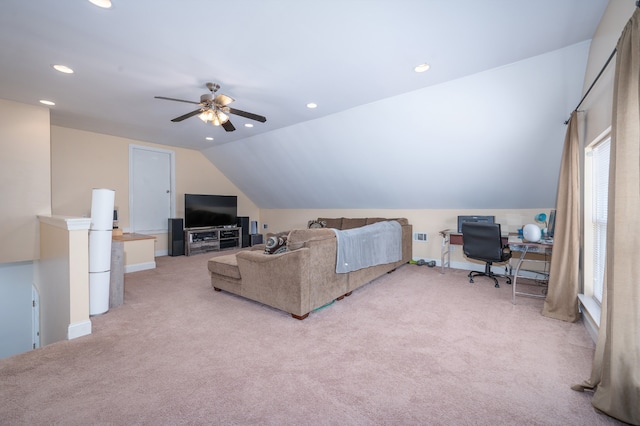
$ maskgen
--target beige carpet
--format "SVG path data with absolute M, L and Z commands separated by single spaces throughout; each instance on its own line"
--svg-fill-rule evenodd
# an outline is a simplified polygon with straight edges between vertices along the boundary
M 621 424 L 594 410 L 590 404 L 591 394 L 573 392 L 569 387 L 589 376 L 594 347 L 582 324 L 571 324 L 540 316 L 543 300 L 519 298 L 517 306 L 511 303 L 511 287 L 504 284 L 497 290 L 487 278 L 477 278 L 474 284 L 467 283 L 466 272 L 453 270 L 442 276 L 437 268 L 407 265 L 354 292 L 351 296 L 315 312 L 300 322 L 283 312 L 210 288 L 206 265 L 211 253 L 187 257 L 157 257 L 157 269 L 125 275 L 125 304 L 93 319 L 92 335 L 59 343 L 0 361 L 0 425 L 190 424 L 235 425 L 594 425 Z

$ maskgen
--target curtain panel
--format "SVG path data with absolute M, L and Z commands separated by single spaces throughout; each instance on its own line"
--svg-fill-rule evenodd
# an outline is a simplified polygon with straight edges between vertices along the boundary
M 591 404 L 600 411 L 630 424 L 640 425 L 640 263 L 638 259 L 640 252 L 640 221 L 637 216 L 640 211 L 640 9 L 636 8 L 632 17 L 625 27 L 617 45 L 616 72 L 615 70 L 610 167 L 606 267 L 604 292 L 601 321 L 591 377 L 581 385 L 574 386 L 573 390 L 596 389 Z
M 579 285 L 580 229 L 580 148 L 577 111 L 573 111 L 569 120 L 564 145 L 561 163 L 556 206 L 556 221 L 550 271 L 548 290 L 542 313 L 545 316 L 575 323 L 579 318 L 578 301 L 577 297 Z

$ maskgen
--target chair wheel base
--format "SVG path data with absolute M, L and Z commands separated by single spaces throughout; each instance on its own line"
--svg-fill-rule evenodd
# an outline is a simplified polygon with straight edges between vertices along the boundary
M 500 288 L 500 286 L 497 278 L 502 277 L 506 278 L 507 285 L 512 283 L 511 278 L 507 275 L 501 275 L 495 274 L 490 272 L 490 273 L 475 271 L 471 271 L 468 275 L 469 281 L 470 283 L 474 283 L 474 277 L 483 276 L 490 278 L 494 281 L 494 287 L 496 288 Z

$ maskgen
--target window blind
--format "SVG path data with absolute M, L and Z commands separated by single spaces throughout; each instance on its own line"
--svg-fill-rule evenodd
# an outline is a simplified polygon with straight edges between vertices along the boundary
M 610 148 L 610 137 L 595 146 L 592 152 L 593 188 L 592 222 L 594 239 L 593 244 L 593 263 L 594 267 L 593 276 L 593 296 L 601 305 L 604 285 L 604 276 L 606 256 L 606 238 L 608 215 L 608 192 Z

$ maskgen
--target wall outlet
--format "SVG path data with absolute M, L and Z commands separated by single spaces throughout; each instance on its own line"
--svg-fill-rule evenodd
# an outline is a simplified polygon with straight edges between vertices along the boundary
M 423 233 L 418 232 L 414 233 L 414 240 L 420 242 L 428 242 L 428 235 L 427 233 Z
M 262 225 L 263 230 L 264 229 L 268 229 L 268 224 L 264 223 Z

